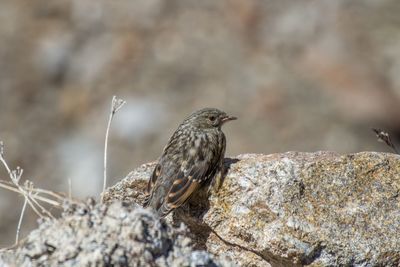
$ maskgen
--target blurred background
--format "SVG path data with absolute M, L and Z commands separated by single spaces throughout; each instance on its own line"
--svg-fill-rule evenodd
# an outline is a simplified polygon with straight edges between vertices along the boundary
M 90 0 L 13 0 L 0 2 L 0 138 L 5 144 L 5 156 L 11 167 L 21 166 L 25 170 L 23 178 L 31 180 L 39 188 L 68 192 L 68 178 L 72 183 L 73 197 L 99 196 L 102 185 L 103 143 L 112 95 L 128 101 L 113 120 L 109 145 L 109 185 L 113 184 L 140 164 L 156 160 L 174 129 L 190 112 L 203 107 L 217 107 L 240 119 L 223 127 L 228 139 L 227 156 L 245 153 L 274 153 L 278 152 L 331 150 L 343 153 L 371 150 L 389 151 L 385 145 L 377 142 L 371 127 L 385 128 L 397 141 L 400 136 L 400 2 L 396 0 L 332 1 L 328 0 L 232 1 Z M 14 243 L 15 231 L 23 201 L 22 197 L 0 188 L 0 248 Z M 22 228 L 22 236 L 35 227 L 37 217 L 28 209 Z M 4 168 L 0 167 L 0 179 L 9 180 Z

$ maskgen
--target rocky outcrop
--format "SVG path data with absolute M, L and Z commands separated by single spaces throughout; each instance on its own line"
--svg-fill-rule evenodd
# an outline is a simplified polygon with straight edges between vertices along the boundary
M 205 199 L 193 199 L 184 207 L 176 211 L 169 220 L 174 223 L 184 222 L 189 226 L 197 246 L 206 249 L 212 254 L 228 256 L 233 261 L 242 266 L 399 266 L 400 260 L 400 155 L 368 152 L 340 156 L 332 152 L 302 153 L 290 152 L 281 154 L 264 155 L 246 154 L 233 159 L 228 159 L 225 163 L 228 170 L 221 188 Z M 116 199 L 140 203 L 144 187 L 152 169 L 153 164 L 147 164 L 138 168 L 104 194 L 103 200 L 110 203 Z
M 186 228 L 182 224 L 180 228 L 174 228 L 159 220 L 154 214 L 135 205 L 128 205 L 117 202 L 110 205 L 95 205 L 91 202 L 87 204 L 68 205 L 66 211 L 60 219 L 41 222 L 39 228 L 33 231 L 15 249 L 0 253 L 0 266 L 207 266 L 211 267 L 220 266 L 234 266 L 225 260 L 218 260 L 205 251 L 192 250 L 191 241 L 186 235 Z
M 0 266 L 231 266 L 235 264 L 241 266 L 400 266 L 400 155 L 370 152 L 342 155 L 330 152 L 303 153 L 289 152 L 281 154 L 264 155 L 246 154 L 225 161 L 226 171 L 221 188 L 207 195 L 205 189 L 195 196 L 184 206 L 165 219 L 160 219 L 150 211 L 137 206 L 143 201 L 144 188 L 154 163 L 145 164 L 133 171 L 128 176 L 105 192 L 102 204 L 69 204 L 62 217 L 58 220 L 44 221 L 12 250 L 0 253 Z

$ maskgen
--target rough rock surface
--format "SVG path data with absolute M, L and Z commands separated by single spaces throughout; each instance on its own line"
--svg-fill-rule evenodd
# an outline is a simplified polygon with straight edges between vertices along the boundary
M 201 202 L 201 211 L 195 209 L 192 203 L 176 211 L 170 220 L 178 221 L 182 219 L 197 236 L 197 245 L 216 255 L 226 255 L 240 265 L 245 266 L 394 266 L 400 265 L 400 155 L 370 152 L 342 155 L 331 152 L 302 153 L 294 152 L 288 153 L 267 155 L 253 154 L 241 155 L 234 159 L 228 159 L 225 164 L 229 169 L 220 190 Z M 144 186 L 154 165 L 147 164 L 138 168 L 104 194 L 103 200 L 107 202 L 116 199 L 140 203 Z
M 192 250 L 191 241 L 186 235 L 187 230 L 182 224 L 180 228 L 174 228 L 159 219 L 151 212 L 135 205 L 128 205 L 116 202 L 110 205 L 94 205 L 94 203 L 74 205 L 70 205 L 62 217 L 55 221 L 45 221 L 40 224 L 39 228 L 31 232 L 27 238 L 14 250 L 7 251 L 0 254 L 0 266 L 211 266 L 232 266 L 232 264 L 224 260 L 217 260 L 207 252 Z

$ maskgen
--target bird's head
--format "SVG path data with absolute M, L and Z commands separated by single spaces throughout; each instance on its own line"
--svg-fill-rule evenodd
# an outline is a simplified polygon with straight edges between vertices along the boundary
M 238 118 L 231 116 L 229 116 L 224 112 L 215 108 L 206 108 L 199 110 L 190 115 L 185 121 L 189 122 L 194 126 L 201 129 L 206 129 L 221 128 L 221 127 L 225 122 L 233 120 L 235 120 Z

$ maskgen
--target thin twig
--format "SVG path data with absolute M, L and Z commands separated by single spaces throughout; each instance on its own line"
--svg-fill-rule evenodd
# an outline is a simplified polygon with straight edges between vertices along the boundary
M 60 208 L 63 206 L 58 202 L 38 195 L 33 194 L 31 197 L 43 202 L 49 204 L 58 208 Z M 22 192 L 18 190 L 18 188 L 5 184 L 4 181 L 0 181 L 0 187 L 20 194 L 23 195 L 23 193 Z
M 57 193 L 49 190 L 38 188 L 31 188 L 32 192 L 35 193 L 47 195 L 51 196 L 62 201 L 65 199 L 64 193 Z M 11 186 L 14 186 L 14 183 L 10 182 L 11 181 L 1 180 L 0 178 L 0 183 Z
M 38 217 L 43 218 L 45 217 L 38 211 L 38 210 L 29 198 L 29 196 L 26 196 L 24 195 L 29 205 L 36 214 Z M 22 194 L 24 194 L 23 192 Z
M 9 175 L 10 177 L 11 175 L 11 171 L 6 162 L 3 156 L 4 154 L 4 146 L 2 141 L 0 141 L 0 160 L 5 167 L 7 172 Z
M 32 203 L 29 198 L 29 196 L 27 192 L 18 184 L 20 178 L 21 178 L 23 170 L 18 167 L 17 166 L 17 170 L 13 171 L 11 171 L 3 156 L 4 152 L 3 144 L 4 143 L 0 142 L 0 160 L 6 169 L 8 173 L 10 178 L 14 184 L 21 193 L 25 198 L 28 203 L 39 217 L 43 218 L 43 215 L 39 212 L 37 210 Z
M 58 199 L 62 201 L 66 198 L 65 197 L 57 193 L 47 190 L 39 188 L 34 188 L 31 190 L 35 193 L 39 193 L 51 196 Z
M 15 244 L 17 244 L 19 240 L 19 236 L 20 230 L 22 223 L 23 218 L 28 200 L 26 197 L 21 211 L 21 212 L 18 224 L 16 233 L 16 237 Z
M 70 177 L 68 180 L 68 195 L 70 202 L 72 199 L 72 183 Z
M 33 184 L 31 181 L 27 180 L 24 184 L 24 189 L 26 189 L 29 198 L 37 207 L 41 209 L 42 214 L 46 214 L 49 217 L 53 219 L 55 219 L 56 218 L 40 204 L 37 200 L 32 197 L 34 195 L 33 192 L 33 188 L 34 190 Z M 39 193 L 35 193 L 36 195 Z
M 5 181 L 0 180 L 0 187 L 4 188 L 11 191 L 16 192 L 24 196 L 24 202 L 19 219 L 17 228 L 15 241 L 17 245 L 19 239 L 20 231 L 24 216 L 27 204 L 29 205 L 39 218 L 48 218 L 55 219 L 55 218 L 39 201 L 49 204 L 58 208 L 62 208 L 62 202 L 65 198 L 58 194 L 48 190 L 34 188 L 33 183 L 27 179 L 22 186 L 20 183 L 23 173 L 23 169 L 18 166 L 15 170 L 11 170 L 6 161 L 4 157 L 4 145 L 2 141 L 0 141 L 0 161 L 5 168 L 10 178 L 11 182 Z M 41 194 L 53 197 L 54 199 L 38 195 Z
M 127 102 L 123 100 L 115 97 L 117 96 L 113 96 L 111 106 L 111 110 L 109 116 L 106 132 L 105 138 L 104 151 L 104 166 L 103 189 L 102 191 L 104 192 L 106 188 L 107 180 L 107 157 L 108 141 L 109 133 L 111 125 L 112 120 L 117 111 Z
M 31 197 L 32 202 L 35 204 L 40 208 L 42 213 L 47 215 L 49 217 L 53 219 L 55 219 L 55 217 L 40 204 L 35 198 Z M 31 195 L 30 193 L 29 197 Z
M 26 181 L 24 186 L 20 186 L 19 182 L 21 179 L 23 173 L 23 169 L 19 167 L 16 168 L 16 170 L 11 170 L 8 165 L 4 158 L 4 144 L 0 140 L 0 161 L 6 169 L 9 176 L 13 184 L 20 194 L 24 196 L 25 200 L 33 210 L 40 218 L 44 218 L 44 215 L 54 219 L 50 212 L 49 212 L 35 199 L 39 199 L 38 192 L 35 192 L 32 182 Z M 6 185 L 2 184 L 1 187 L 9 189 Z M 43 192 L 49 193 L 50 191 L 43 190 Z M 37 209 L 40 208 L 41 212 Z M 45 201 L 48 202 L 50 201 Z
M 374 131 L 377 137 L 379 142 L 383 142 L 391 148 L 395 153 L 400 154 L 398 150 L 392 141 L 390 135 L 386 132 L 380 129 L 377 129 L 373 128 L 372 130 Z

